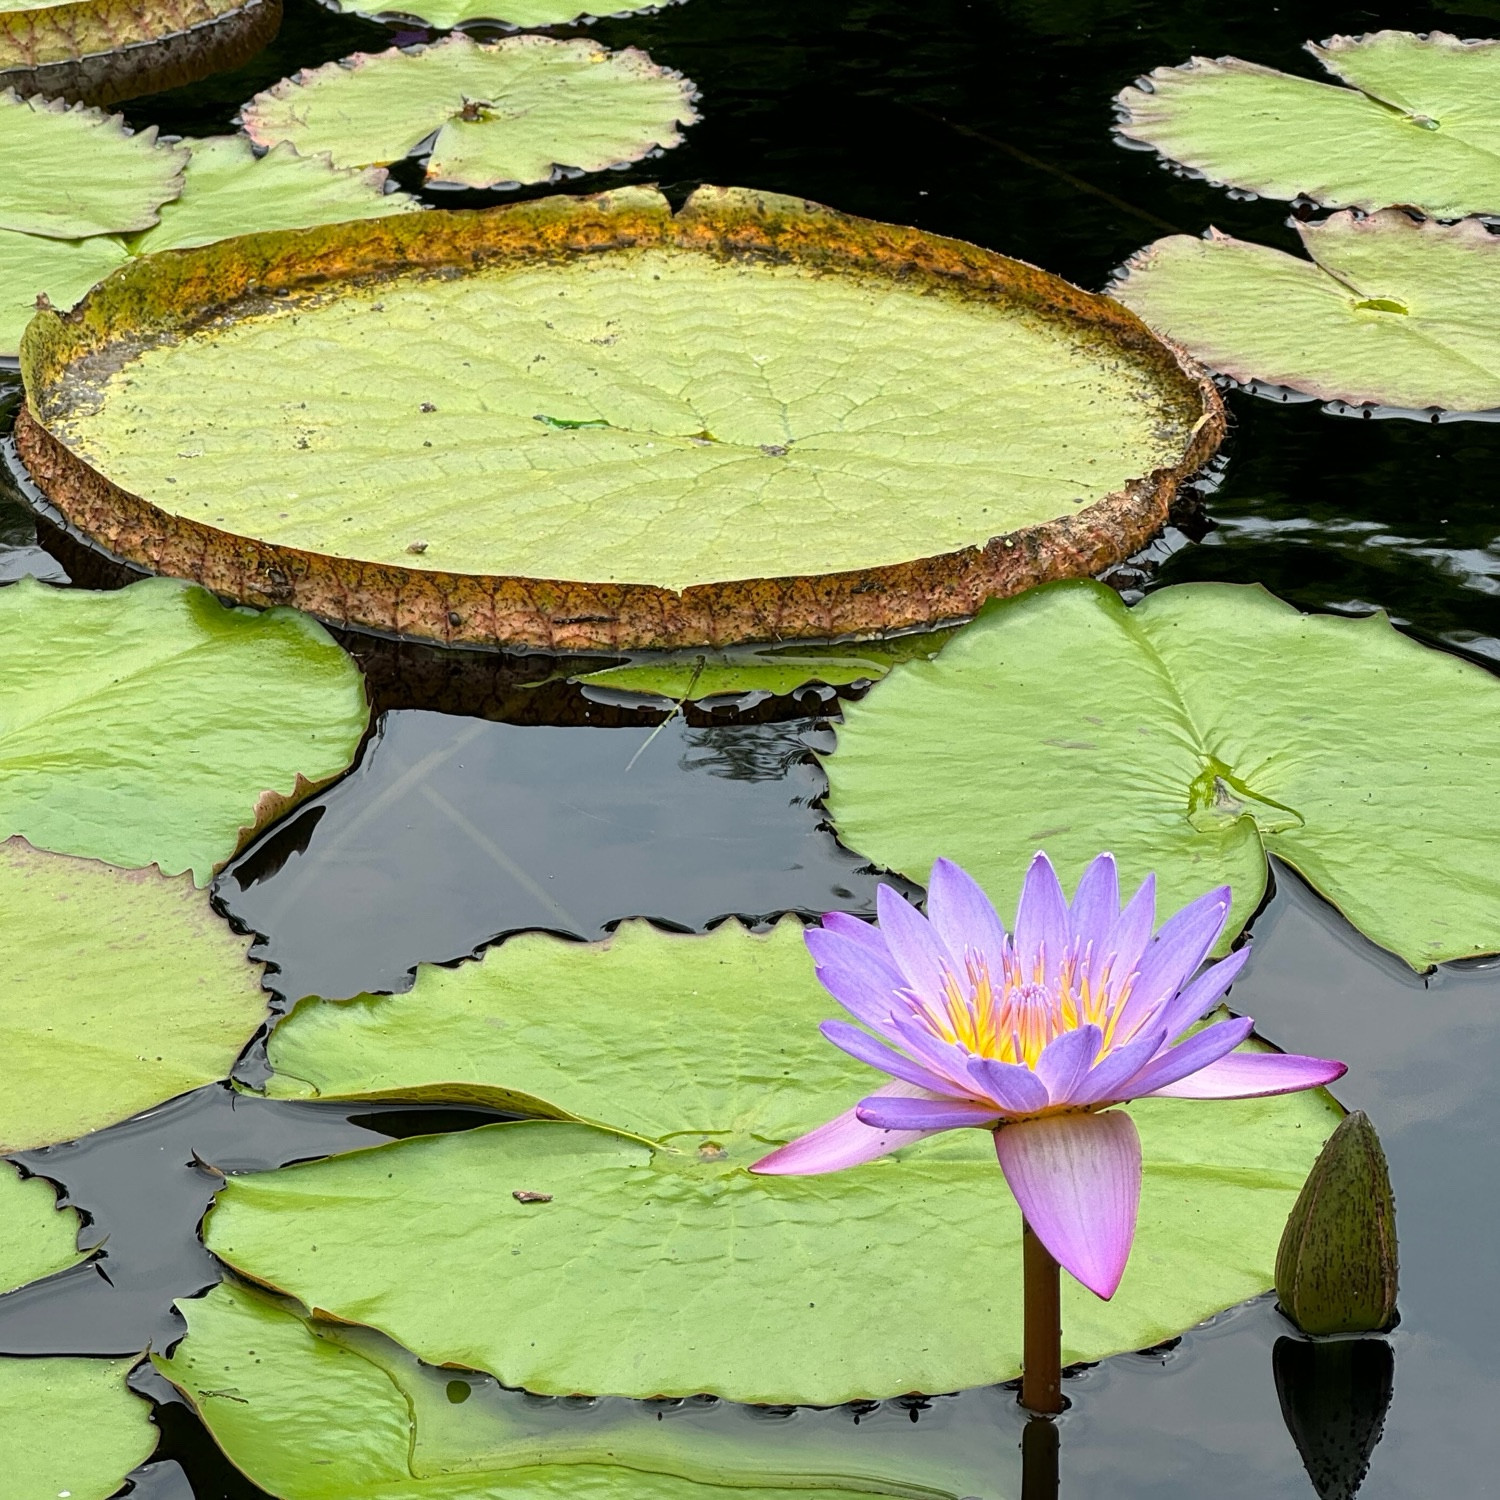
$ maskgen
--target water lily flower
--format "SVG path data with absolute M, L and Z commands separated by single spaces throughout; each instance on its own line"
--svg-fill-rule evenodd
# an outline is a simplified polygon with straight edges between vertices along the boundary
M 982 889 L 958 866 L 940 858 L 933 867 L 925 917 L 887 885 L 878 888 L 878 927 L 836 912 L 805 936 L 821 983 L 865 1029 L 837 1019 L 821 1026 L 826 1039 L 891 1080 L 848 1112 L 755 1163 L 755 1173 L 804 1175 L 854 1167 L 942 1130 L 969 1127 L 992 1129 L 999 1162 L 1025 1220 L 1053 1258 L 1100 1298 L 1110 1299 L 1121 1281 L 1134 1236 L 1141 1185 L 1141 1144 L 1131 1116 L 1110 1106 L 1145 1096 L 1221 1100 L 1292 1092 L 1333 1082 L 1347 1070 L 1341 1062 L 1297 1055 L 1235 1052 L 1254 1027 L 1249 1018 L 1229 1018 L 1191 1030 L 1219 1002 L 1249 956 L 1246 947 L 1196 973 L 1225 927 L 1231 890 L 1221 885 L 1188 905 L 1155 930 L 1155 877 L 1149 876 L 1122 910 L 1115 861 L 1107 852 L 1090 862 L 1069 905 L 1048 857 L 1039 852 L 1027 872 L 1013 933 L 1008 934 Z

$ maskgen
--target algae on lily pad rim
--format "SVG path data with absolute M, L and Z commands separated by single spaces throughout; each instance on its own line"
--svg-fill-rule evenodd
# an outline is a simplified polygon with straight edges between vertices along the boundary
M 304 154 L 325 153 L 340 167 L 393 162 L 415 151 L 436 134 L 425 154 L 429 184 L 477 188 L 545 182 L 567 171 L 590 172 L 629 163 L 681 143 L 681 127 L 698 121 L 693 83 L 632 47 L 613 53 L 590 39 L 559 40 L 529 34 L 483 44 L 459 32 L 429 45 L 358 54 L 284 80 L 251 100 L 240 117 L 248 136 L 263 147 L 287 140 Z
M 831 638 L 956 620 L 984 601 L 1056 577 L 1094 573 L 1128 555 L 1160 528 L 1175 488 L 1215 450 L 1224 423 L 1217 393 L 1119 304 L 974 246 L 745 190 L 700 188 L 676 215 L 655 190 L 632 188 L 590 199 L 552 198 L 479 213 L 426 213 L 283 235 L 260 235 L 125 267 L 69 318 L 39 314 L 22 347 L 27 396 L 16 438 L 31 474 L 71 521 L 118 555 L 254 604 L 291 603 L 325 619 L 456 643 L 610 650 Z M 222 313 L 205 324 L 198 304 L 211 281 Z
M 1424 35 L 1388 30 L 1359 37 L 1338 36 L 1306 48 L 1332 73 L 1353 87 L 1323 84 L 1235 58 L 1194 57 L 1183 67 L 1160 67 L 1118 96 L 1120 136 L 1145 145 L 1220 184 L 1283 200 L 1304 197 L 1325 207 L 1365 209 L 1407 205 L 1440 219 L 1500 213 L 1500 41 L 1464 41 L 1438 30 Z
M 0 1007 L 0 1152 L 29 1149 L 82 1136 L 217 1079 L 224 1078 L 264 1017 L 266 1000 L 260 986 L 261 966 L 246 959 L 250 938 L 235 935 L 186 876 L 169 881 L 154 869 L 124 871 L 87 859 L 43 853 L 16 837 L 0 843 L 0 968 L 5 1002 Z
M 1155 872 L 1162 906 L 1178 906 L 1218 882 L 1230 884 L 1235 904 L 1225 942 L 1247 923 L 1264 893 L 1268 852 L 1291 864 L 1365 935 L 1417 967 L 1500 950 L 1500 746 L 1492 729 L 1500 712 L 1500 682 L 1483 669 L 1405 638 L 1381 615 L 1358 619 L 1304 615 L 1256 586 L 1197 584 L 1158 590 L 1132 609 L 1104 585 L 1075 581 L 995 604 L 930 661 L 898 666 L 860 702 L 848 705 L 827 768 L 829 813 L 841 842 L 881 865 L 923 882 L 938 855 L 961 862 L 1003 907 L 1015 899 L 1027 859 L 1044 848 L 1061 870 L 1077 870 L 1102 847 L 1115 852 L 1126 885 Z
M 376 1326 L 428 1361 L 487 1369 L 505 1383 L 547 1394 L 689 1395 L 703 1390 L 746 1402 L 830 1404 L 915 1390 L 940 1392 L 1011 1378 L 1022 1345 L 1020 1279 L 972 1274 L 976 1252 L 995 1265 L 1019 1254 L 1020 1222 L 986 1131 L 949 1133 L 860 1169 L 819 1177 L 755 1177 L 745 1169 L 769 1150 L 851 1107 L 884 1079 L 827 1044 L 817 1027 L 834 1005 L 816 981 L 798 922 L 786 920 L 762 937 L 729 922 L 705 936 L 680 936 L 630 922 L 606 944 L 582 945 L 543 935 L 523 935 L 454 970 L 423 967 L 409 996 L 301 1004 L 272 1040 L 275 1095 L 446 1101 L 529 1111 L 552 1117 L 423 1139 L 228 1182 L 206 1222 L 206 1244 L 236 1269 L 339 1317 Z M 1340 1111 L 1324 1092 L 1214 1104 L 1214 1129 L 1204 1130 L 1202 1107 L 1164 1098 L 1130 1105 L 1144 1142 L 1145 1180 L 1136 1249 L 1117 1297 L 1107 1305 L 1071 1283 L 1064 1293 L 1069 1361 L 1152 1344 L 1270 1286 L 1276 1243 L 1298 1189 Z M 516 1191 L 550 1194 L 547 1203 L 517 1202 Z
M 1267 381 L 1326 400 L 1414 409 L 1481 411 L 1500 407 L 1500 239 L 1475 218 L 1448 225 L 1393 209 L 1362 218 L 1344 211 L 1322 221 L 1295 225 L 1312 261 L 1210 231 L 1205 239 L 1173 235 L 1138 251 L 1109 290 L 1151 326 L 1209 367 L 1242 382 Z

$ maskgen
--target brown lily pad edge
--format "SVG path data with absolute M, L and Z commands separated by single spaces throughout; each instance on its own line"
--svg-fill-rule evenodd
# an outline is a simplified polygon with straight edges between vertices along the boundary
M 1163 527 L 1177 488 L 1214 454 L 1225 432 L 1224 405 L 1210 378 L 1114 300 L 1084 291 L 1045 271 L 957 240 L 844 215 L 804 200 L 740 189 L 701 187 L 676 214 L 653 189 L 629 188 L 585 198 L 553 197 L 481 211 L 437 211 L 245 237 L 147 258 L 120 268 L 67 315 L 44 309 L 27 325 L 20 353 L 27 400 L 16 418 L 15 442 L 33 481 L 74 527 L 117 557 L 155 571 L 196 581 L 230 600 L 256 606 L 291 605 L 335 625 L 454 645 L 564 652 L 611 651 L 855 638 L 966 620 L 989 598 L 1010 596 L 1052 580 L 1096 575 L 1137 551 Z M 331 284 L 547 262 L 635 247 L 676 248 L 743 262 L 795 263 L 832 274 L 880 275 L 904 285 L 1006 303 L 1086 330 L 1140 363 L 1181 405 L 1187 438 L 1181 459 L 1068 516 L 938 556 L 854 571 L 695 585 L 679 591 L 654 586 L 463 574 L 356 560 L 270 544 L 167 513 L 100 475 L 48 430 L 47 424 L 141 346 L 304 296 L 329 294 Z
M 0 12 L 0 90 L 11 88 L 22 96 L 40 95 L 100 106 L 190 84 L 247 62 L 271 43 L 282 23 L 283 0 L 71 0 L 67 3 L 42 8 Z

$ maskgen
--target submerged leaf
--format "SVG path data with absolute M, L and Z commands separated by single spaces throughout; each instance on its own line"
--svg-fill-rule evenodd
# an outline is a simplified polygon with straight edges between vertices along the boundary
M 847 711 L 827 767 L 834 828 L 846 846 L 920 882 L 940 854 L 972 871 L 1004 911 L 1013 908 L 1028 859 L 1040 847 L 1071 881 L 1102 847 L 1113 850 L 1130 885 L 1156 872 L 1159 910 L 1174 910 L 1221 881 L 1231 885 L 1235 901 L 1224 944 L 1240 930 L 1262 899 L 1268 851 L 1290 863 L 1370 938 L 1418 967 L 1500 949 L 1500 751 L 1492 728 L 1500 708 L 1500 683 L 1482 669 L 1398 635 L 1382 614 L 1361 620 L 1304 615 L 1256 587 L 1201 583 L 1160 590 L 1130 610 L 1104 585 L 1081 582 L 1054 586 L 992 606 L 933 661 L 899 667 Z
M 1322 84 L 1234 58 L 1194 58 L 1181 67 L 1162 67 L 1118 96 L 1121 135 L 1146 144 L 1219 184 L 1282 199 L 1304 197 L 1327 207 L 1374 209 L 1405 204 L 1442 219 L 1500 211 L 1500 41 L 1464 41 L 1438 30 L 1424 35 L 1388 30 L 1360 37 L 1339 36 L 1307 49 L 1351 88 Z
M 137 1359 L 15 1358 L 0 1356 L 0 1429 L 4 1434 L 4 1493 L 18 1500 L 48 1500 L 61 1495 L 76 1500 L 105 1500 L 118 1493 L 129 1472 L 149 1458 L 156 1447 L 158 1432 L 151 1420 L 149 1403 L 128 1390 L 126 1378 Z
M 584 1412 L 534 1399 L 470 1372 L 432 1368 L 371 1330 L 309 1318 L 292 1304 L 227 1281 L 201 1299 L 179 1303 L 189 1334 L 157 1368 L 185 1393 L 234 1465 L 278 1500 L 478 1500 L 491 1496 L 514 1500 L 827 1500 L 835 1496 L 882 1494 L 917 1500 L 995 1492 L 995 1456 L 980 1427 L 980 1442 L 968 1444 L 942 1424 L 851 1424 L 845 1411 L 802 1411 L 768 1442 L 762 1417 L 721 1404 L 659 1421 L 660 1412 L 629 1402 L 590 1403 Z
M 528 34 L 484 45 L 459 32 L 430 45 L 355 56 L 302 72 L 254 98 L 243 110 L 243 128 L 261 146 L 288 140 L 304 153 L 325 152 L 341 167 L 393 162 L 416 151 L 435 133 L 425 169 L 431 183 L 479 188 L 549 181 L 562 168 L 590 172 L 640 159 L 654 149 L 675 147 L 682 140 L 680 127 L 697 121 L 693 84 L 632 47 L 613 53 L 588 38 L 564 41 Z
M 86 1258 L 76 1245 L 81 1221 L 73 1209 L 59 1209 L 53 1185 L 40 1178 L 22 1179 L 13 1167 L 0 1160 L 0 1294 L 68 1268 Z
M 630 922 L 606 945 L 524 935 L 455 970 L 423 967 L 409 996 L 302 1004 L 271 1040 L 277 1096 L 451 1100 L 554 1117 L 411 1141 L 306 1167 L 230 1180 L 206 1224 L 206 1243 L 239 1270 L 336 1316 L 377 1326 L 430 1362 L 468 1364 L 528 1390 L 653 1396 L 713 1392 L 743 1401 L 817 1403 L 982 1385 L 1015 1375 L 1021 1348 L 1020 1220 L 984 1130 L 938 1137 L 863 1168 L 819 1177 L 756 1177 L 745 1169 L 769 1149 L 848 1109 L 884 1080 L 828 1044 L 816 1028 L 834 1007 L 815 980 L 799 924 L 788 920 L 763 937 L 730 923 L 703 937 L 682 937 Z M 1071 1282 L 1064 1290 L 1067 1360 L 1090 1359 L 1156 1342 L 1266 1287 L 1283 1219 L 1338 1108 L 1322 1093 L 1205 1106 L 1164 1099 L 1132 1106 L 1144 1142 L 1145 1184 L 1136 1249 L 1118 1296 L 1106 1305 Z
M 1138 251 L 1110 291 L 1152 326 L 1210 368 L 1242 381 L 1267 380 L 1325 400 L 1472 411 L 1500 408 L 1500 329 L 1494 313 L 1500 302 L 1500 238 L 1474 218 L 1449 226 L 1392 209 L 1362 218 L 1346 211 L 1319 222 L 1295 225 L 1312 261 L 1212 232 L 1204 239 L 1173 235 Z
M 28 579 L 0 592 L 0 837 L 19 833 L 39 848 L 100 859 L 122 867 L 158 866 L 169 876 L 190 869 L 200 885 L 257 829 L 347 768 L 363 736 L 369 714 L 359 671 L 318 624 L 289 610 L 259 614 L 224 608 L 202 589 L 165 579 L 145 581 L 115 592 L 60 591 Z
M 971 246 L 769 195 L 701 187 L 676 215 L 654 189 L 541 200 L 483 213 L 426 213 L 278 238 L 264 235 L 125 268 L 73 322 L 39 315 L 26 336 L 27 403 L 16 436 L 27 464 L 68 518 L 116 553 L 252 603 L 291 602 L 323 618 L 454 643 L 613 650 L 845 636 L 955 620 L 991 596 L 1118 562 L 1162 525 L 1175 486 L 1213 451 L 1223 428 L 1217 395 L 1119 304 Z
M 37 98 L 23 100 L 11 91 L 0 93 L 0 228 L 64 240 L 147 228 L 157 222 L 159 206 L 180 194 L 186 151 L 157 144 L 155 127 L 131 135 L 116 116 Z M 59 183 L 67 183 L 67 192 L 58 192 Z
M 91 860 L 38 852 L 19 838 L 0 843 L 0 969 L 6 993 L 0 1011 L 0 1152 L 28 1149 L 82 1136 L 226 1075 L 265 1014 L 259 966 L 245 960 L 250 939 L 234 934 L 187 877 L 169 881 L 154 870 L 120 871 Z

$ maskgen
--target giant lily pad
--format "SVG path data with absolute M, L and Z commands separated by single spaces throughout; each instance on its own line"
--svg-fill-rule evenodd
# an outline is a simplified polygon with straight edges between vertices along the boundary
M 952 619 L 1045 578 L 1094 572 L 1129 554 L 1161 526 L 1174 488 L 1213 451 L 1223 428 L 1218 396 L 1118 304 L 974 247 L 772 196 L 704 187 L 675 215 L 653 190 L 537 201 L 482 213 L 428 213 L 283 236 L 256 236 L 124 268 L 69 319 L 39 314 L 22 350 L 28 395 L 16 438 L 33 475 L 71 520 L 120 555 L 253 603 L 293 603 L 327 619 L 454 642 L 611 650 L 839 636 Z
M 79 240 L 61 240 L 0 229 L 0 355 L 15 355 L 24 327 L 34 313 L 39 292 L 61 310 L 73 306 L 90 288 L 131 257 L 199 244 L 258 230 L 298 228 L 413 211 L 421 206 L 407 194 L 386 192 L 387 173 L 381 168 L 337 169 L 324 157 L 302 157 L 286 144 L 258 157 L 243 136 L 182 141 L 189 154 L 179 197 L 160 208 L 160 223 L 131 235 L 98 234 Z
M 102 105 L 185 85 L 248 61 L 276 35 L 283 14 L 280 0 L 94 0 L 0 0 L 0 88 Z
M 41 853 L 15 837 L 0 844 L 0 968 L 5 996 L 0 1008 L 0 1151 L 27 1149 L 81 1136 L 225 1075 L 265 1015 L 259 966 L 245 960 L 250 939 L 233 934 L 187 877 L 169 881 L 154 870 L 120 871 L 91 860 Z
M 1131 610 L 1103 585 L 1076 582 L 994 606 L 932 661 L 899 667 L 847 713 L 828 766 L 830 812 L 842 842 L 882 864 L 922 881 L 939 854 L 964 864 L 1004 907 L 1015 899 L 1028 858 L 1040 847 L 1074 877 L 1100 848 L 1113 849 L 1131 883 L 1156 871 L 1161 909 L 1173 909 L 1222 880 L 1234 888 L 1227 942 L 1253 913 L 1264 890 L 1268 851 L 1295 867 L 1365 934 L 1415 967 L 1500 949 L 1500 751 L 1492 731 L 1500 705 L 1500 684 L 1486 671 L 1403 638 L 1382 615 L 1361 619 L 1305 616 L 1257 587 L 1205 584 L 1162 589 Z
M 289 610 L 263 614 L 223 608 L 203 590 L 170 580 L 147 580 L 116 592 L 59 591 L 27 579 L 0 593 L 0 835 L 21 834 L 37 847 L 99 859 L 127 868 L 156 864 L 169 876 L 189 869 L 201 885 L 257 830 L 348 767 L 365 731 L 368 713 L 361 676 L 353 663 L 316 623 Z
M 355 56 L 295 75 L 254 98 L 243 110 L 243 128 L 260 145 L 289 141 L 304 153 L 325 152 L 341 167 L 391 162 L 414 152 L 433 136 L 425 171 L 432 183 L 479 188 L 548 181 L 562 168 L 588 172 L 635 161 L 654 150 L 680 144 L 680 127 L 697 121 L 692 83 L 632 47 L 614 53 L 587 39 L 562 41 L 529 34 L 483 45 L 459 32 L 431 45 Z
M 157 1368 L 184 1392 L 234 1465 L 278 1500 L 499 1500 L 570 1500 L 580 1494 L 602 1500 L 829 1500 L 832 1495 L 896 1495 L 919 1500 L 1012 1493 L 987 1424 L 974 1424 L 970 1443 L 951 1426 L 867 1421 L 855 1427 L 844 1412 L 804 1412 L 768 1439 L 762 1419 L 724 1404 L 661 1422 L 659 1411 L 630 1402 L 595 1403 L 585 1412 L 539 1402 L 486 1378 L 431 1368 L 373 1331 L 311 1319 L 292 1303 L 226 1282 L 201 1299 L 179 1303 L 189 1334 Z
M 0 1358 L 0 1428 L 5 1434 L 5 1493 L 17 1500 L 51 1500 L 55 1496 L 78 1500 L 107 1500 L 119 1491 L 129 1472 L 151 1456 L 158 1442 L 148 1403 L 128 1390 L 125 1379 L 136 1359 Z
M 915 1390 L 944 1391 L 1013 1377 L 1020 1360 L 1020 1220 L 984 1131 L 939 1136 L 868 1167 L 816 1178 L 757 1177 L 745 1167 L 771 1147 L 849 1108 L 878 1078 L 823 1041 L 816 1024 L 830 1012 L 794 921 L 761 938 L 729 923 L 705 937 L 684 937 L 629 923 L 603 946 L 524 936 L 457 970 L 422 969 L 409 997 L 303 1004 L 274 1039 L 275 1093 L 476 1102 L 554 1116 L 400 1144 L 228 1182 L 206 1224 L 207 1245 L 236 1268 L 338 1318 L 375 1325 L 431 1363 L 457 1362 L 534 1391 L 667 1395 L 713 1392 L 745 1401 L 825 1404 Z M 1108 1305 L 1069 1283 L 1063 1326 L 1070 1361 L 1151 1344 L 1269 1285 L 1281 1225 L 1337 1109 L 1324 1094 L 1206 1106 L 1163 1100 L 1135 1105 L 1146 1161 L 1139 1239 L 1119 1295 Z
M 1387 30 L 1360 37 L 1338 36 L 1307 49 L 1350 89 L 1319 83 L 1230 57 L 1216 60 L 1196 57 L 1182 67 L 1162 67 L 1119 95 L 1121 133 L 1206 176 L 1214 182 L 1285 200 L 1303 196 L 1328 207 L 1374 209 L 1403 204 L 1444 219 L 1500 211 L 1500 41 L 1462 41 L 1443 32 L 1418 35 Z
M 325 0 L 334 11 L 364 15 L 391 21 L 413 19 L 426 26 L 442 30 L 482 22 L 524 29 L 558 26 L 588 21 L 604 13 L 616 18 L 652 11 L 678 0 L 603 0 L 590 6 L 575 0 L 388 0 L 348 0 Z
M 1390 209 L 1362 219 L 1348 212 L 1296 226 L 1312 261 L 1210 231 L 1205 240 L 1176 235 L 1156 242 L 1134 256 L 1111 291 L 1164 336 L 1180 344 L 1206 365 L 1242 381 L 1263 380 L 1327 400 L 1379 403 L 1395 407 L 1481 410 L 1500 407 L 1500 334 L 1493 312 L 1500 300 L 1500 239 L 1472 218 L 1449 226 Z
M 110 232 L 144 229 L 156 223 L 161 205 L 179 195 L 187 152 L 157 145 L 155 127 L 132 135 L 114 118 L 97 111 L 38 99 L 23 100 L 8 91 L 0 94 L 0 185 L 0 228 L 67 241 Z M 58 192 L 59 183 L 68 183 L 67 192 Z
M 81 1221 L 73 1209 L 59 1209 L 53 1186 L 41 1178 L 22 1179 L 11 1165 L 0 1161 L 0 1294 L 63 1270 L 85 1259 L 76 1244 Z

